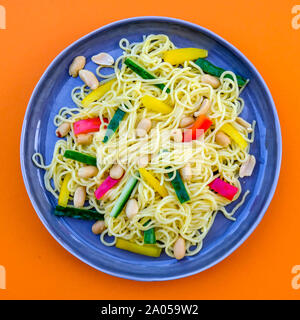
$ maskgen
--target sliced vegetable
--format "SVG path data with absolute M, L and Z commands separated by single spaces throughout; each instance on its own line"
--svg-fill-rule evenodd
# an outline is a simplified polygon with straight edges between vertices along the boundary
M 167 114 L 173 111 L 173 110 L 169 105 L 158 99 L 154 97 L 148 95 L 144 95 L 141 99 L 142 104 L 148 109 L 155 112 L 160 113 Z
M 95 196 L 98 200 L 103 197 L 106 193 L 118 183 L 121 179 L 114 179 L 109 176 L 102 182 L 102 183 L 95 192 Z
M 97 88 L 88 94 L 81 102 L 83 107 L 87 107 L 92 103 L 98 100 L 102 97 L 110 90 L 112 86 L 116 81 L 116 79 L 113 79 L 101 85 Z
M 69 172 L 64 178 L 61 188 L 58 200 L 58 205 L 63 206 L 61 207 L 66 207 L 68 203 L 69 197 L 69 193 L 68 184 L 71 178 L 71 174 Z
M 154 244 L 156 243 L 155 228 L 150 228 L 152 229 L 149 229 L 145 231 L 144 232 L 144 244 Z M 145 226 L 147 226 L 150 222 L 152 220 L 148 220 L 144 225 Z
M 120 123 L 124 117 L 126 113 L 127 112 L 125 112 L 119 108 L 118 108 L 115 113 L 113 117 L 109 123 L 107 127 L 107 129 L 104 138 L 102 142 L 105 143 L 109 140 L 116 131 L 118 128 Z
M 143 245 L 139 245 L 135 243 L 119 238 L 117 238 L 116 242 L 116 246 L 117 248 L 125 250 L 139 254 L 154 257 L 159 257 L 161 253 L 162 249 L 158 247 L 155 245 L 147 244 Z
M 148 171 L 144 168 L 139 168 L 139 172 L 143 180 L 148 184 L 157 192 L 163 197 L 167 196 L 168 194 L 168 192 L 166 188 L 160 184 L 159 180 L 158 180 Z
M 207 60 L 202 58 L 198 58 L 195 63 L 202 69 L 204 73 L 207 73 L 214 76 L 219 77 L 227 70 L 217 67 Z M 243 86 L 246 84 L 247 80 L 247 79 L 241 76 L 237 75 L 236 76 L 238 85 L 242 87 Z M 233 77 L 230 75 L 228 73 L 225 77 L 233 80 Z
M 184 184 L 180 174 L 178 170 L 177 169 L 175 177 L 171 182 L 175 191 L 179 201 L 182 203 L 186 202 L 190 200 L 190 198 Z M 168 175 L 170 179 L 173 175 L 173 172 L 169 172 Z
M 179 49 L 175 49 L 171 50 L 165 52 L 163 56 L 164 61 L 165 61 L 173 65 L 177 64 L 181 64 L 186 61 L 195 60 L 199 58 L 206 58 L 208 54 L 208 51 L 203 49 L 195 48 L 183 48 Z
M 129 58 L 126 58 L 124 62 L 131 70 L 138 74 L 141 78 L 146 79 L 157 79 L 157 77 L 153 74 L 147 70 L 141 65 L 136 61 L 133 60 Z M 162 90 L 164 89 L 165 85 L 163 84 L 154 84 Z M 169 93 L 170 91 L 169 87 L 168 89 L 167 87 L 166 92 Z
M 97 160 L 95 157 L 82 153 L 72 150 L 66 150 L 63 156 L 69 159 L 75 160 L 86 164 L 91 165 L 96 167 L 97 165 Z
M 219 178 L 214 179 L 209 185 L 210 188 L 229 200 L 232 200 L 235 195 L 238 191 L 238 188 L 234 186 L 233 186 L 228 183 L 224 181 Z
M 222 131 L 234 140 L 239 146 L 242 150 L 246 148 L 248 144 L 247 143 L 245 139 L 243 137 L 238 131 L 238 130 L 234 128 L 231 124 L 227 123 L 223 125 L 220 130 Z
M 77 135 L 86 133 L 95 132 L 99 131 L 99 129 L 101 125 L 101 121 L 99 117 L 95 118 L 92 118 L 80 120 L 76 122 L 73 124 L 74 134 Z M 108 123 L 108 119 L 104 119 L 104 123 Z
M 114 206 L 110 214 L 110 216 L 115 218 L 120 214 L 129 198 L 133 190 L 136 185 L 138 180 L 136 177 L 132 176 L 131 176 L 126 183 L 119 197 L 116 201 Z
M 54 213 L 56 216 L 63 217 L 70 217 L 78 219 L 89 220 L 104 220 L 104 215 L 99 213 L 95 211 L 84 209 L 80 209 L 72 207 L 68 207 L 56 206 Z
M 205 131 L 207 131 L 212 124 L 212 121 L 203 114 L 202 114 L 198 116 L 198 117 L 191 127 L 185 130 L 183 134 L 183 141 L 186 142 L 190 142 L 190 141 L 198 139 Z

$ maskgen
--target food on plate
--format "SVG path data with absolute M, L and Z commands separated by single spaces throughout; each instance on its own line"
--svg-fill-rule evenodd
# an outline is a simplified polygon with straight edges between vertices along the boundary
M 250 145 L 254 140 L 255 121 L 251 124 L 240 116 L 245 104 L 240 94 L 249 81 L 245 77 L 215 65 L 210 61 L 209 52 L 204 48 L 177 48 L 165 34 L 144 36 L 143 41 L 131 44 L 127 39 L 121 39 L 119 44 L 124 53 L 115 59 L 106 52 L 96 53 L 91 58 L 95 70 L 87 70 L 86 57 L 75 57 L 68 70 L 71 77 L 79 76 L 84 84 L 74 88 L 71 94 L 75 106 L 62 107 L 54 119 L 57 139 L 51 163 L 45 166 L 41 153 L 35 153 L 32 158 L 36 166 L 45 170 L 44 181 L 46 189 L 59 201 L 53 213 L 59 217 L 94 220 L 91 232 L 100 236 L 101 242 L 105 245 L 153 257 L 159 257 L 162 251 L 178 260 L 197 254 L 201 250 L 203 241 L 211 227 L 218 212 L 222 212 L 227 219 L 235 220 L 234 213 L 244 201 L 249 191 L 243 192 L 239 178 L 252 175 L 256 161 L 254 156 L 250 154 Z M 102 68 L 113 68 L 113 72 L 108 75 L 101 72 Z M 236 204 L 230 213 L 225 207 L 232 202 Z

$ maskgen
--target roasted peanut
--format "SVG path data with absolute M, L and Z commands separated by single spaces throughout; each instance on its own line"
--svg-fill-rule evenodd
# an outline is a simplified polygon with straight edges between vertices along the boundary
M 146 155 L 139 157 L 137 163 L 138 167 L 142 168 L 147 166 L 149 162 L 149 155 Z
M 74 58 L 69 68 L 69 75 L 73 77 L 77 77 L 80 70 L 82 70 L 85 66 L 86 62 L 86 58 L 83 56 L 78 56 Z
M 138 203 L 136 199 L 130 199 L 127 203 L 126 207 L 125 212 L 128 218 L 131 219 L 137 214 L 139 210 Z
M 110 170 L 109 174 L 112 179 L 119 179 L 123 176 L 124 172 L 124 170 L 119 164 L 115 164 L 115 166 L 114 164 Z
M 79 186 L 75 191 L 73 199 L 74 207 L 78 208 L 83 207 L 85 202 L 86 196 L 86 188 L 83 186 Z
M 99 86 L 99 82 L 94 73 L 88 70 L 87 70 L 84 69 L 79 71 L 79 76 L 84 83 L 93 90 L 94 90 Z
M 195 120 L 193 117 L 185 117 L 181 119 L 179 125 L 180 128 L 185 128 L 193 124 Z
M 199 110 L 194 113 L 194 117 L 197 117 L 202 114 L 206 114 L 209 110 L 210 106 L 210 101 L 206 98 L 204 98 L 204 99 L 200 105 L 200 106 Z
M 93 56 L 91 59 L 93 62 L 99 65 L 102 65 L 109 66 L 114 64 L 114 58 L 110 55 L 106 53 L 103 52 Z
M 152 124 L 150 119 L 145 118 L 140 121 L 137 126 L 136 133 L 138 137 L 144 137 L 148 133 L 151 128 L 151 126 Z
M 90 178 L 96 176 L 98 174 L 98 170 L 97 167 L 93 166 L 84 166 L 86 167 L 81 167 L 78 171 L 78 176 L 81 178 Z
M 256 162 L 256 158 L 252 155 L 250 155 L 246 161 L 246 162 L 243 163 L 240 168 L 239 175 L 242 178 L 246 176 L 251 176 L 255 166 Z
M 231 143 L 231 139 L 224 133 L 222 131 L 218 131 L 215 136 L 215 141 L 220 145 L 224 147 L 226 147 Z
M 180 169 L 180 173 L 183 180 L 186 181 L 190 181 L 192 177 L 192 170 L 190 164 L 186 164 L 185 166 Z
M 247 121 L 240 117 L 237 117 L 236 120 L 237 123 L 245 128 L 249 133 L 253 131 L 251 124 L 247 122 Z
M 62 123 L 59 127 L 58 127 L 56 131 L 56 135 L 61 138 L 61 137 L 65 137 L 69 132 L 71 128 L 71 124 L 67 122 Z
M 174 245 L 174 255 L 177 260 L 184 258 L 186 250 L 185 244 L 185 240 L 181 237 L 179 237 L 176 241 Z
M 103 220 L 99 220 L 95 222 L 92 227 L 92 232 L 97 235 L 102 233 L 105 229 L 106 228 L 105 226 L 105 222 Z
M 79 134 L 76 138 L 76 140 L 77 144 L 82 145 L 88 145 L 92 143 L 93 139 L 93 135 L 91 134 Z
M 220 85 L 221 84 L 219 79 L 213 76 L 206 74 L 204 75 L 202 75 L 201 80 L 202 82 L 210 85 L 215 89 L 219 87 Z

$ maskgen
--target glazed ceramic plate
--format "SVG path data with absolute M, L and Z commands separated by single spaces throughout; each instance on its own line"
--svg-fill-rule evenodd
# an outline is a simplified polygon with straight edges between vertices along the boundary
M 40 79 L 33 93 L 27 109 L 23 125 L 21 144 L 21 164 L 25 185 L 34 208 L 46 228 L 61 245 L 75 256 L 96 269 L 115 276 L 137 280 L 148 281 L 176 279 L 198 273 L 218 263 L 232 252 L 250 235 L 262 218 L 273 196 L 279 175 L 281 156 L 281 136 L 279 122 L 271 95 L 263 79 L 247 58 L 229 43 L 215 34 L 197 25 L 176 19 L 161 17 L 139 17 L 119 21 L 103 27 L 85 36 L 74 43 L 57 56 Z M 242 117 L 251 122 L 256 119 L 255 141 L 251 146 L 251 154 L 255 155 L 257 162 L 253 175 L 249 178 L 241 179 L 243 193 L 247 190 L 251 191 L 245 202 L 235 214 L 236 222 L 231 221 L 218 214 L 212 227 L 204 241 L 202 250 L 197 255 L 177 261 L 164 254 L 158 259 L 139 255 L 103 245 L 97 236 L 91 232 L 92 222 L 75 220 L 70 218 L 57 218 L 52 213 L 57 201 L 44 187 L 43 179 L 44 171 L 35 167 L 31 159 L 33 153 L 37 151 L 42 153 L 47 164 L 51 161 L 56 140 L 53 118 L 62 106 L 75 106 L 71 99 L 71 92 L 74 87 L 83 83 L 79 78 L 71 78 L 68 74 L 68 67 L 75 56 L 82 55 L 86 57 L 88 62 L 86 68 L 95 71 L 96 65 L 90 61 L 91 56 L 102 51 L 109 53 L 115 58 L 122 54 L 119 44 L 120 39 L 125 37 L 131 42 L 142 41 L 143 35 L 156 34 L 167 34 L 177 47 L 195 47 L 204 48 L 209 51 L 209 60 L 216 65 L 235 72 L 249 78 L 250 82 L 242 93 L 245 104 Z

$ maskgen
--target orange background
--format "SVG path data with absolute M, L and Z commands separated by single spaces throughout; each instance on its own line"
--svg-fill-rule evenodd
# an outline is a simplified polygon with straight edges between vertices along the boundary
M 299 126 L 300 110 L 299 106 L 300 30 L 294 30 L 291 25 L 293 1 L 255 0 L 248 1 L 236 0 L 195 1 L 153 0 L 149 1 L 133 0 L 128 1 L 70 0 L 0 0 L 0 5 L 5 6 L 7 13 L 7 30 L 0 30 L 0 80 L 1 114 L 0 137 L 1 145 L 0 194 L 1 198 L 0 223 L 0 265 L 5 266 L 7 274 L 7 290 L 0 290 L 0 299 L 194 299 L 237 299 L 300 298 L 300 290 L 293 289 L 291 285 L 292 276 L 291 270 L 294 265 L 300 264 L 299 239 L 300 220 L 299 205 L 299 164 Z M 80 37 L 108 23 L 121 19 L 144 15 L 159 15 L 184 19 L 210 29 L 230 42 L 240 50 L 252 61 L 264 78 L 273 96 L 281 122 L 283 139 L 283 162 L 278 186 L 273 200 L 264 218 L 255 231 L 240 248 L 223 261 L 209 270 L 187 278 L 165 282 L 149 283 L 137 282 L 116 278 L 97 271 L 78 260 L 59 245 L 45 229 L 32 207 L 23 184 L 19 160 L 19 147 L 22 122 L 28 101 L 37 82 L 53 58 L 67 46 Z

